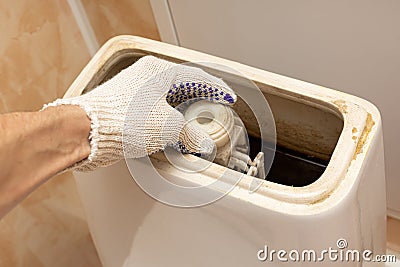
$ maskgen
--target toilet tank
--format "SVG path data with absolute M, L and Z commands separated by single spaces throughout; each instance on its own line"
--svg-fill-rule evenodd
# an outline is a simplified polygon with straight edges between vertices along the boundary
M 350 250 L 371 251 L 373 255 L 386 254 L 385 228 L 386 212 L 385 182 L 381 120 L 379 112 L 375 106 L 361 98 L 191 50 L 134 36 L 118 36 L 108 41 L 97 53 L 79 75 L 68 90 L 64 97 L 78 96 L 93 89 L 145 55 L 152 55 L 178 63 L 187 62 L 194 63 L 205 62 L 210 63 L 206 69 L 211 73 L 223 78 L 228 84 L 236 84 L 231 69 L 236 71 L 257 85 L 268 104 L 275 121 L 276 139 L 275 157 L 266 179 L 252 177 L 212 162 L 206 171 L 189 174 L 177 168 L 161 153 L 151 156 L 151 164 L 138 160 L 121 161 L 115 165 L 87 173 L 74 173 L 92 236 L 100 258 L 104 267 L 135 266 L 261 266 L 267 264 L 271 266 L 364 266 L 366 262 L 356 260 L 330 259 L 326 256 L 320 261 L 322 251 L 332 249 L 343 254 Z M 169 181 L 178 180 L 201 186 L 216 180 L 221 172 L 227 173 L 229 177 L 240 177 L 229 192 L 219 199 L 209 204 L 191 208 L 184 208 L 162 203 L 146 193 L 132 176 L 128 167 L 132 161 L 137 171 L 143 174 L 151 173 L 153 167 Z M 264 141 L 257 130 L 258 125 L 249 112 L 252 103 L 244 104 L 239 95 L 239 101 L 233 108 L 244 124 L 251 144 Z M 300 253 L 311 249 L 317 253 L 316 259 L 293 260 L 288 258 L 288 253 L 295 250 Z M 271 250 L 287 252 L 286 261 L 277 257 L 277 253 L 270 255 Z M 249 190 L 254 179 L 258 179 L 256 190 Z M 368 264 L 380 266 L 378 262 Z

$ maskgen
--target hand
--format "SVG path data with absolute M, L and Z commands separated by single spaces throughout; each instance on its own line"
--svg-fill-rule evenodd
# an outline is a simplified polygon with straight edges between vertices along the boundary
M 214 148 L 214 143 L 207 134 L 196 128 L 187 124 L 182 114 L 172 107 L 190 99 L 200 98 L 228 105 L 234 104 L 236 100 L 236 94 L 222 80 L 215 77 L 198 68 L 176 64 L 150 56 L 146 56 L 87 94 L 77 97 L 65 99 L 59 99 L 52 103 L 45 106 L 70 105 L 77 105 L 84 109 L 91 121 L 90 143 L 91 151 L 89 157 L 73 166 L 74 170 L 83 171 L 93 170 L 98 167 L 111 165 L 125 156 L 129 158 L 143 157 L 164 149 L 168 145 L 177 147 L 185 152 L 204 154 L 210 154 Z

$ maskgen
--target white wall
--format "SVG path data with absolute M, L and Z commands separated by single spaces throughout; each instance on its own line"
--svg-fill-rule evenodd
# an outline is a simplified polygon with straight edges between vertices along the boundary
M 270 0 L 167 0 L 161 1 L 153 0 L 151 4 L 159 6 L 156 2 L 164 2 L 171 13 L 176 35 L 179 45 L 244 63 L 277 73 L 322 85 L 363 97 L 377 105 L 383 115 L 388 203 L 391 212 L 397 212 L 400 216 L 400 179 L 399 175 L 400 127 L 399 123 L 400 103 L 400 1 L 396 0 L 338 0 L 334 1 L 324 0 L 305 0 L 301 1 L 287 0 L 274 1 Z M 175 40 L 168 37 L 169 32 L 161 31 L 162 39 Z

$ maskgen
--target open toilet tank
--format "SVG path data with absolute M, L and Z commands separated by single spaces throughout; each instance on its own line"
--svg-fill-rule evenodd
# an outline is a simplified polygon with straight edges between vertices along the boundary
M 277 152 L 276 159 L 267 178 L 255 192 L 250 193 L 248 189 L 253 177 L 245 175 L 228 194 L 216 202 L 198 208 L 179 208 L 160 203 L 142 191 L 132 178 L 125 162 L 88 173 L 74 173 L 93 239 L 104 267 L 135 266 L 252 266 L 269 264 L 273 266 L 287 265 L 294 266 L 329 266 L 335 263 L 339 266 L 362 266 L 361 262 L 333 262 L 327 258 L 322 262 L 281 262 L 275 257 L 272 262 L 258 260 L 259 251 L 263 249 L 293 251 L 314 250 L 318 252 L 330 249 L 371 250 L 375 255 L 386 253 L 385 227 L 386 205 L 381 119 L 377 109 L 370 103 L 357 97 L 201 53 L 170 45 L 133 36 L 119 36 L 108 41 L 96 54 L 67 91 L 65 97 L 76 96 L 89 91 L 145 55 L 152 55 L 178 63 L 187 62 L 206 62 L 215 63 L 215 72 L 229 84 L 229 71 L 217 67 L 226 66 L 241 73 L 257 85 L 270 105 L 276 124 Z M 161 155 L 155 155 L 152 160 L 154 167 L 168 176 L 200 183 L 216 179 L 226 168 L 214 163 L 205 172 L 189 175 L 175 168 Z M 242 120 L 251 139 L 257 139 L 256 122 L 248 114 L 246 106 L 239 101 L 233 108 Z M 346 248 L 338 248 L 337 242 L 341 238 L 347 242 Z M 235 170 L 228 170 L 231 176 L 240 175 Z M 144 174 L 147 167 L 143 166 Z

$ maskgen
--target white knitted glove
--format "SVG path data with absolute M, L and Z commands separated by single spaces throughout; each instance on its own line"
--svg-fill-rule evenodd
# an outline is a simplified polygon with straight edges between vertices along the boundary
M 164 149 L 168 145 L 174 146 L 185 152 L 204 154 L 210 154 L 214 147 L 214 143 L 207 134 L 196 128 L 187 124 L 182 114 L 173 107 L 189 99 L 202 98 L 212 101 L 230 105 L 236 101 L 236 95 L 222 80 L 215 77 L 198 68 L 176 64 L 147 55 L 92 91 L 79 97 L 60 99 L 43 107 L 71 104 L 79 106 L 85 110 L 91 121 L 91 129 L 90 138 L 91 152 L 88 158 L 74 165 L 72 169 L 80 171 L 89 171 L 99 167 L 111 165 L 124 157 L 124 153 L 129 158 L 136 158 L 145 156 Z

